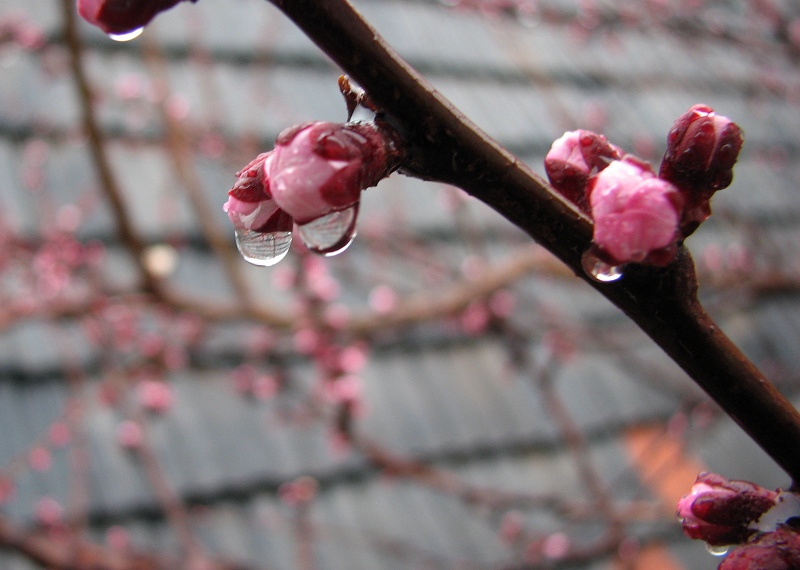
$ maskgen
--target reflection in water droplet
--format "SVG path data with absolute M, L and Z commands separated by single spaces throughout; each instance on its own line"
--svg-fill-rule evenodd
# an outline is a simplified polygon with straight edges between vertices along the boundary
M 126 42 L 134 39 L 140 36 L 143 32 L 144 28 L 142 27 L 131 31 L 118 34 L 109 33 L 108 35 L 110 39 L 120 42 Z
M 583 254 L 582 261 L 582 265 L 585 272 L 593 279 L 599 282 L 606 283 L 615 281 L 621 278 L 623 274 L 620 267 L 611 265 L 601 260 L 590 250 Z
M 723 556 L 727 554 L 730 548 L 729 546 L 715 546 L 706 544 L 706 549 L 711 555 L 716 556 Z
M 245 260 L 255 265 L 267 267 L 274 265 L 283 259 L 288 253 L 292 240 L 292 232 L 280 232 L 262 233 L 244 229 L 237 229 L 235 233 L 237 247 Z
M 306 224 L 298 226 L 299 233 L 304 243 L 310 251 L 330 257 L 337 255 L 347 249 L 357 234 L 356 224 L 359 206 L 358 203 L 350 208 L 332 213 L 312 221 Z

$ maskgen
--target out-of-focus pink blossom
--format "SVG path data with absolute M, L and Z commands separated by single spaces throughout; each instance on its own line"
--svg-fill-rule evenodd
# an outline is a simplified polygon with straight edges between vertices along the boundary
M 315 122 L 296 126 L 286 130 L 277 137 L 274 159 L 266 164 L 272 197 L 280 207 L 302 225 L 331 213 L 352 207 L 359 201 L 361 190 L 376 184 L 396 166 L 397 153 L 392 142 L 382 130 L 372 123 L 353 123 L 341 124 L 325 122 Z
M 129 450 L 138 449 L 143 442 L 144 436 L 142 428 L 137 422 L 127 420 L 122 422 L 117 426 L 116 435 L 117 443 L 122 447 Z
M 182 0 L 78 0 L 77 4 L 78 12 L 85 20 L 110 34 L 125 34 L 141 28 L 150 22 L 158 13 L 170 9 Z
M 545 159 L 545 169 L 551 184 L 564 196 L 583 210 L 588 212 L 588 201 L 586 193 L 586 185 L 591 176 L 606 168 L 611 161 L 622 159 L 622 154 L 616 146 L 610 144 L 604 136 L 585 130 L 569 131 L 554 142 Z
M 163 413 L 168 411 L 173 405 L 173 396 L 171 386 L 165 382 L 157 380 L 148 380 L 140 381 L 138 388 L 138 393 L 139 401 L 143 408 L 156 413 Z
M 683 212 L 682 230 L 685 236 L 691 234 L 711 213 L 709 200 L 713 193 L 729 186 L 733 178 L 733 169 L 744 141 L 741 129 L 727 117 L 715 113 L 709 106 L 695 105 L 675 121 L 668 135 L 667 149 L 661 164 L 659 176 L 673 183 L 683 193 L 686 204 Z
M 776 504 L 779 494 L 746 481 L 730 480 L 714 473 L 702 473 L 698 477 L 689 495 L 684 496 L 678 503 L 678 516 L 681 520 L 684 533 L 691 538 L 700 539 L 713 546 L 722 546 L 741 543 L 757 532 L 758 528 L 754 523 Z
M 628 156 L 622 160 L 613 162 L 590 180 L 589 185 L 591 213 L 594 219 L 593 243 L 610 263 L 618 265 L 630 262 L 644 262 L 660 265 L 668 263 L 674 255 L 680 211 L 683 201 L 679 192 L 672 184 L 656 177 L 647 164 Z
M 800 533 L 795 529 L 785 526 L 780 526 L 774 531 L 761 534 L 749 542 L 731 551 L 719 566 L 718 570 L 795 570 L 800 568 Z

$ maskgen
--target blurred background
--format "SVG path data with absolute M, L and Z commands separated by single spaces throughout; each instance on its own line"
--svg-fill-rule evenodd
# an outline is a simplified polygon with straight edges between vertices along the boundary
M 281 129 L 308 120 L 346 121 L 346 107 L 337 87 L 338 69 L 266 1 L 202 0 L 160 14 L 134 41 L 116 42 L 76 17 L 71 0 L 0 0 L 0 563 L 3 568 L 478 569 L 553 568 L 700 570 L 715 568 L 719 560 L 682 535 L 674 507 L 703 469 L 770 487 L 789 486 L 788 478 L 619 312 L 503 218 L 457 189 L 395 175 L 363 194 L 358 237 L 347 251 L 332 259 L 313 256 L 299 244 L 274 268 L 253 267 L 239 257 L 223 206 L 238 169 L 272 146 Z M 714 216 L 686 241 L 698 264 L 703 302 L 725 330 L 785 394 L 797 402 L 800 319 L 800 200 L 797 195 L 800 143 L 800 5 L 793 0 L 569 1 L 550 0 L 357 0 L 356 6 L 387 40 L 463 112 L 540 174 L 546 150 L 565 130 L 592 129 L 657 166 L 671 122 L 696 102 L 708 104 L 743 127 L 746 142 L 731 187 L 714 196 Z

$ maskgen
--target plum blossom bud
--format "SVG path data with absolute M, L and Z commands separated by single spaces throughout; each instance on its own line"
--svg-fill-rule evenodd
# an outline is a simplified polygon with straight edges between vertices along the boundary
M 709 199 L 713 193 L 730 185 L 733 177 L 733 170 L 743 143 L 743 135 L 741 129 L 727 117 L 716 114 L 709 106 L 695 105 L 675 121 L 668 135 L 667 149 L 661 164 L 659 176 L 677 186 L 684 195 L 686 205 L 682 222 L 683 235 L 690 235 L 710 214 Z
M 79 14 L 88 22 L 100 28 L 106 33 L 118 35 L 130 33 L 143 27 L 151 21 L 158 13 L 170 9 L 182 0 L 78 0 L 77 5 Z
M 278 136 L 273 158 L 266 165 L 266 173 L 270 180 L 270 190 L 273 198 L 280 208 L 293 217 L 298 224 L 302 225 L 331 213 L 347 209 L 357 204 L 362 190 L 375 185 L 397 166 L 399 154 L 390 135 L 373 123 L 353 123 L 341 124 L 326 122 L 314 122 L 296 126 L 286 130 Z
M 785 526 L 781 526 L 774 531 L 759 535 L 751 541 L 731 551 L 720 565 L 718 570 L 792 570 L 800 568 L 800 533 L 795 529 Z
M 273 160 L 274 150 L 260 155 L 237 173 L 237 180 L 233 187 L 228 193 L 229 197 L 223 208 L 236 229 L 267 233 L 285 231 L 292 231 L 292 218 L 280 209 L 276 203 L 271 197 L 269 179 L 266 173 L 269 162 Z
M 683 497 L 678 504 L 678 515 L 681 520 L 684 533 L 690 538 L 703 540 L 711 546 L 721 546 L 742 543 L 759 530 L 757 523 L 764 515 L 778 503 L 780 494 L 745 481 L 735 480 L 728 480 L 719 475 L 710 473 L 701 473 L 693 486 L 690 494 Z
M 622 153 L 619 148 L 609 143 L 605 136 L 586 130 L 569 131 L 554 142 L 545 159 L 545 169 L 551 184 L 563 195 L 581 208 L 584 212 L 588 212 L 588 199 L 586 195 L 586 185 L 591 176 L 605 169 L 611 161 L 622 159 Z
M 648 165 L 629 155 L 622 160 L 613 162 L 589 181 L 589 197 L 591 212 L 594 219 L 593 241 L 600 257 L 605 257 L 607 262 L 618 265 L 630 262 L 664 265 L 673 259 L 676 250 L 677 230 L 683 200 L 677 189 L 670 183 L 656 177 Z

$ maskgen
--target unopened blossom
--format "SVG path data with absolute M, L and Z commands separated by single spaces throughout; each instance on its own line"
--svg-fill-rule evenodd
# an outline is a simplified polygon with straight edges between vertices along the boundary
M 795 529 L 788 526 L 780 526 L 774 531 L 757 535 L 749 542 L 731 551 L 719 566 L 717 570 L 797 570 L 800 566 L 800 533 Z
M 158 13 L 170 9 L 182 0 L 78 0 L 77 4 L 78 12 L 85 20 L 110 34 L 126 34 L 142 28 L 152 20 Z
M 759 530 L 757 523 L 778 502 L 779 493 L 758 486 L 747 481 L 729 480 L 719 475 L 711 473 L 702 473 L 698 477 L 689 495 L 684 496 L 678 503 L 678 516 L 681 521 L 684 533 L 691 538 L 700 539 L 713 546 L 722 546 L 742 543 Z
M 686 236 L 691 233 L 711 214 L 709 200 L 714 192 L 729 186 L 733 178 L 733 169 L 744 141 L 741 129 L 727 117 L 715 113 L 709 106 L 695 105 L 675 121 L 668 135 L 667 149 L 661 164 L 659 176 L 677 186 L 684 196 L 686 202 L 681 229 Z
M 273 158 L 274 151 L 260 154 L 260 155 L 237 173 L 237 181 L 228 193 L 229 198 L 222 208 L 228 215 L 235 229 L 250 230 L 262 233 L 285 231 L 292 231 L 292 220 L 290 216 L 281 210 L 271 197 L 269 179 L 266 173 L 267 165 Z
M 347 123 L 313 122 L 290 128 L 281 133 L 277 139 L 273 158 L 266 164 L 272 197 L 281 209 L 290 215 L 300 226 L 333 212 L 344 210 L 358 204 L 362 190 L 376 184 L 396 167 L 398 154 L 390 137 L 373 123 Z
M 678 235 L 677 230 L 683 201 L 678 191 L 672 184 L 655 176 L 649 165 L 627 155 L 623 160 L 615 161 L 589 180 L 589 198 L 591 213 L 594 220 L 593 243 L 598 252 L 609 263 L 620 265 L 631 262 L 661 265 L 668 263 L 674 256 Z
M 568 131 L 554 142 L 545 159 L 545 169 L 551 183 L 559 192 L 586 212 L 588 208 L 588 199 L 586 193 L 587 182 L 591 176 L 603 170 L 614 160 L 622 159 L 622 154 L 619 148 L 609 143 L 605 136 L 586 130 Z

